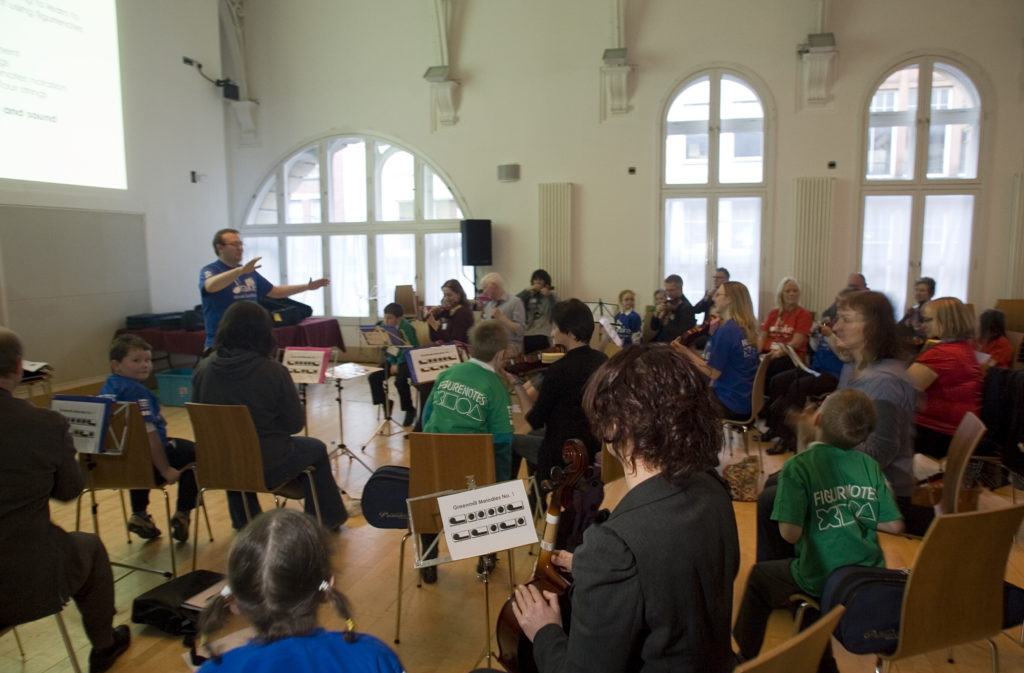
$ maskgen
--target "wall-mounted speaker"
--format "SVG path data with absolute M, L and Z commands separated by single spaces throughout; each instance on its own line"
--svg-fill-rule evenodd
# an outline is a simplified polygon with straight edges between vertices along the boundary
M 475 219 L 461 221 L 462 251 L 462 265 L 467 266 L 488 266 L 492 264 L 491 245 L 491 220 Z
M 519 180 L 520 176 L 520 164 L 505 164 L 497 166 L 497 172 L 498 180 L 504 182 L 514 182 Z

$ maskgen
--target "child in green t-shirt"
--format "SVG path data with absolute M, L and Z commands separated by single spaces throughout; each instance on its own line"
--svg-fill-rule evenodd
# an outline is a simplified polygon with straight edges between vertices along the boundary
M 790 596 L 797 592 L 819 597 L 829 574 L 838 567 L 849 565 L 884 567 L 885 561 L 876 530 L 897 534 L 904 530 L 904 524 L 889 486 L 877 462 L 865 453 L 851 450 L 866 439 L 874 429 L 876 414 L 872 401 L 860 390 L 844 389 L 829 396 L 811 420 L 817 429 L 816 442 L 786 462 L 781 472 L 772 518 L 778 522 L 781 536 L 795 546 L 797 558 L 762 562 L 752 568 L 734 628 L 741 659 L 748 660 L 757 656 L 762 645 L 768 617 L 772 609 L 788 605 Z
M 374 405 L 387 402 L 384 383 L 389 375 L 395 375 L 395 386 L 399 394 L 401 410 L 405 412 L 402 426 L 412 426 L 416 418 L 416 409 L 412 402 L 410 386 L 410 375 L 405 356 L 407 349 L 392 346 L 386 349 L 382 363 L 382 371 L 372 373 L 368 378 Z M 419 346 L 415 330 L 409 321 L 404 318 L 404 310 L 401 304 L 391 303 L 384 308 L 384 325 L 396 327 L 411 347 L 415 348 Z

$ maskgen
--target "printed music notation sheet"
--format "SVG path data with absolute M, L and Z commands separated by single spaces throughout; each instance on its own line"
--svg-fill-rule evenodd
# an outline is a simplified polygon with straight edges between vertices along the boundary
M 437 498 L 447 544 L 452 559 L 456 560 L 478 556 L 536 543 L 538 539 L 527 498 L 526 490 L 522 480 L 517 479 Z

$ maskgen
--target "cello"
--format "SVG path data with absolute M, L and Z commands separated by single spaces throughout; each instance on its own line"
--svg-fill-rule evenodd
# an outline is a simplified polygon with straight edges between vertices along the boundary
M 562 457 L 567 464 L 565 468 L 552 469 L 552 481 L 555 485 L 546 514 L 544 532 L 533 577 L 527 584 L 535 586 L 542 591 L 550 591 L 558 595 L 565 628 L 568 629 L 570 613 L 569 589 L 572 585 L 571 578 L 558 569 L 551 561 L 561 513 L 572 502 L 573 490 L 584 474 L 588 466 L 588 455 L 584 444 L 579 439 L 569 439 L 563 444 Z M 525 637 L 513 612 L 514 597 L 510 596 L 501 609 L 496 626 L 496 636 L 499 650 L 498 661 L 508 673 L 537 673 L 531 641 Z

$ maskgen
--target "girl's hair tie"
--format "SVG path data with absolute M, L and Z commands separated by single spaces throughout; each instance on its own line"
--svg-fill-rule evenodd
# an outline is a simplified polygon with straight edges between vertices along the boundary
M 221 589 L 220 594 L 224 599 L 232 595 L 232 591 L 229 585 L 225 584 L 225 586 Z
M 327 591 L 330 589 L 330 585 L 327 580 L 323 580 L 320 584 L 318 588 L 318 591 L 322 592 Z

